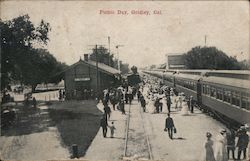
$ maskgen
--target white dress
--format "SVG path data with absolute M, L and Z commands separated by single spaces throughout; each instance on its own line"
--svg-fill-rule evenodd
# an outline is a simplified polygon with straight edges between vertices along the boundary
M 167 105 L 167 100 L 165 96 L 163 99 L 162 97 L 162 101 L 161 99 L 163 105 L 162 108 L 162 113 L 169 113 Z
M 171 104 L 172 102 L 171 107 L 176 109 L 177 107 L 177 99 L 176 101 L 177 97 L 176 95 L 172 95 L 174 96 L 170 96 L 171 100 Z
M 179 111 L 182 107 L 182 104 L 183 100 L 182 96 L 177 96 L 176 101 L 176 106 Z
M 182 106 L 181 113 L 183 115 L 188 115 L 189 114 L 189 110 L 188 107 L 187 102 L 182 102 Z
M 215 157 L 216 161 L 228 161 L 227 154 L 227 150 L 226 146 L 227 144 L 227 140 L 225 136 L 220 134 L 219 134 L 217 138 L 217 140 L 215 146 Z
M 148 112 L 152 114 L 155 113 L 155 108 L 154 104 L 155 100 L 151 99 L 149 101 L 148 107 L 147 105 Z

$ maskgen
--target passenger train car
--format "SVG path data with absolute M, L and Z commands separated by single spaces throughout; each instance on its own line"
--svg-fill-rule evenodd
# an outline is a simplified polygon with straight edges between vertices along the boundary
M 183 91 L 187 97 L 192 95 L 197 104 L 202 107 L 212 111 L 220 116 L 220 117 L 229 119 L 241 124 L 250 123 L 250 78 L 249 80 L 250 72 L 248 71 L 227 71 L 193 70 L 174 71 L 152 70 L 145 70 L 144 73 L 157 77 L 162 80 L 169 86 L 174 87 L 178 91 Z

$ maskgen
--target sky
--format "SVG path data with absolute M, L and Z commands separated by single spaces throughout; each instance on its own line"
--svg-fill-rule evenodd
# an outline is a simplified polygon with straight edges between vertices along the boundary
M 183 53 L 189 51 L 192 47 L 205 45 L 205 36 L 206 34 L 206 46 L 214 46 L 223 51 L 230 56 L 237 56 L 238 60 L 249 59 L 249 27 L 249 1 L 91 1 L 16 1 L 12 0 L 10 1 L 1 1 L 0 11 L 2 20 L 9 20 L 20 15 L 28 14 L 32 22 L 36 25 L 43 19 L 50 23 L 51 29 L 49 35 L 50 41 L 46 47 L 57 59 L 70 65 L 78 61 L 83 54 L 91 52 L 92 44 L 105 45 L 108 49 L 108 37 L 110 37 L 110 44 L 111 52 L 115 54 L 115 57 L 118 57 L 116 45 L 124 45 L 118 48 L 119 57 L 122 61 L 139 67 L 147 65 L 164 63 L 166 60 L 166 54 Z M 150 12 L 150 15 L 140 14 L 131 14 L 133 10 L 138 11 Z M 104 11 L 114 12 L 114 14 L 100 14 L 101 10 Z M 118 10 L 126 11 L 129 13 L 124 15 L 118 14 Z M 162 12 L 160 14 L 154 14 L 154 10 Z

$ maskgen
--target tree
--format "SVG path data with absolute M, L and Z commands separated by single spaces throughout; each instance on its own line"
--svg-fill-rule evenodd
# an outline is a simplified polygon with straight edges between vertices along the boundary
M 184 55 L 185 64 L 186 68 L 191 69 L 209 69 L 224 70 L 241 69 L 241 68 L 238 61 L 235 58 L 227 56 L 224 52 L 219 50 L 215 47 L 202 47 L 202 48 L 199 46 L 193 48 L 185 54 Z
M 96 61 L 96 53 L 97 53 L 98 61 L 98 62 L 103 63 L 110 66 L 114 67 L 113 54 L 109 54 L 108 49 L 102 46 L 101 46 L 97 48 L 97 50 L 96 52 L 96 48 L 94 48 L 92 49 L 92 53 L 90 55 L 90 60 L 95 61 Z
M 103 63 L 112 67 L 118 69 L 118 59 L 114 58 L 113 54 L 109 54 L 108 49 L 102 46 L 101 46 L 97 48 L 97 52 L 98 62 Z M 120 66 L 121 72 L 123 74 L 125 74 L 129 72 L 129 65 L 127 64 L 123 64 L 121 60 L 120 62 Z M 92 52 L 90 55 L 90 60 L 95 61 L 96 61 L 96 48 L 94 48 L 93 47 Z
M 2 67 L 1 72 L 2 75 L 1 80 L 2 84 L 1 89 L 3 89 L 9 84 L 14 81 L 22 84 L 31 85 L 33 90 L 37 84 L 42 82 L 46 83 L 51 80 L 51 75 L 55 72 L 62 69 L 61 63 L 56 60 L 47 50 L 43 49 L 37 49 L 33 46 L 40 45 L 46 45 L 49 40 L 48 33 L 51 29 L 49 24 L 42 19 L 40 23 L 36 28 L 30 20 L 28 15 L 24 15 L 18 17 L 11 20 L 5 21 L 0 20 L 1 42 L 1 63 Z

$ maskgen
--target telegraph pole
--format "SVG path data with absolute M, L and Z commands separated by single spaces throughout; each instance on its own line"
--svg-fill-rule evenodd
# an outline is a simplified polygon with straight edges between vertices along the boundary
M 99 74 L 98 59 L 98 46 L 100 46 L 100 47 L 105 45 L 99 45 L 95 44 L 97 45 L 87 45 L 90 46 L 95 46 L 94 51 L 95 56 L 96 60 L 96 93 L 98 97 L 99 91 Z
M 207 36 L 207 35 L 205 35 L 205 46 L 206 48 Z
M 109 50 L 109 58 L 108 56 L 109 67 L 111 65 L 110 54 L 111 53 L 110 48 L 110 36 L 108 36 L 108 40 Z
M 98 69 L 99 71 L 98 66 L 98 51 L 97 53 L 98 48 L 97 50 L 97 45 L 95 45 L 95 49 L 96 63 L 96 90 L 98 94 L 99 92 L 99 78 Z
M 120 66 L 119 53 L 119 49 L 117 48 L 122 47 L 125 45 L 118 45 L 116 46 L 117 50 L 117 54 L 118 60 L 118 69 L 121 73 Z

